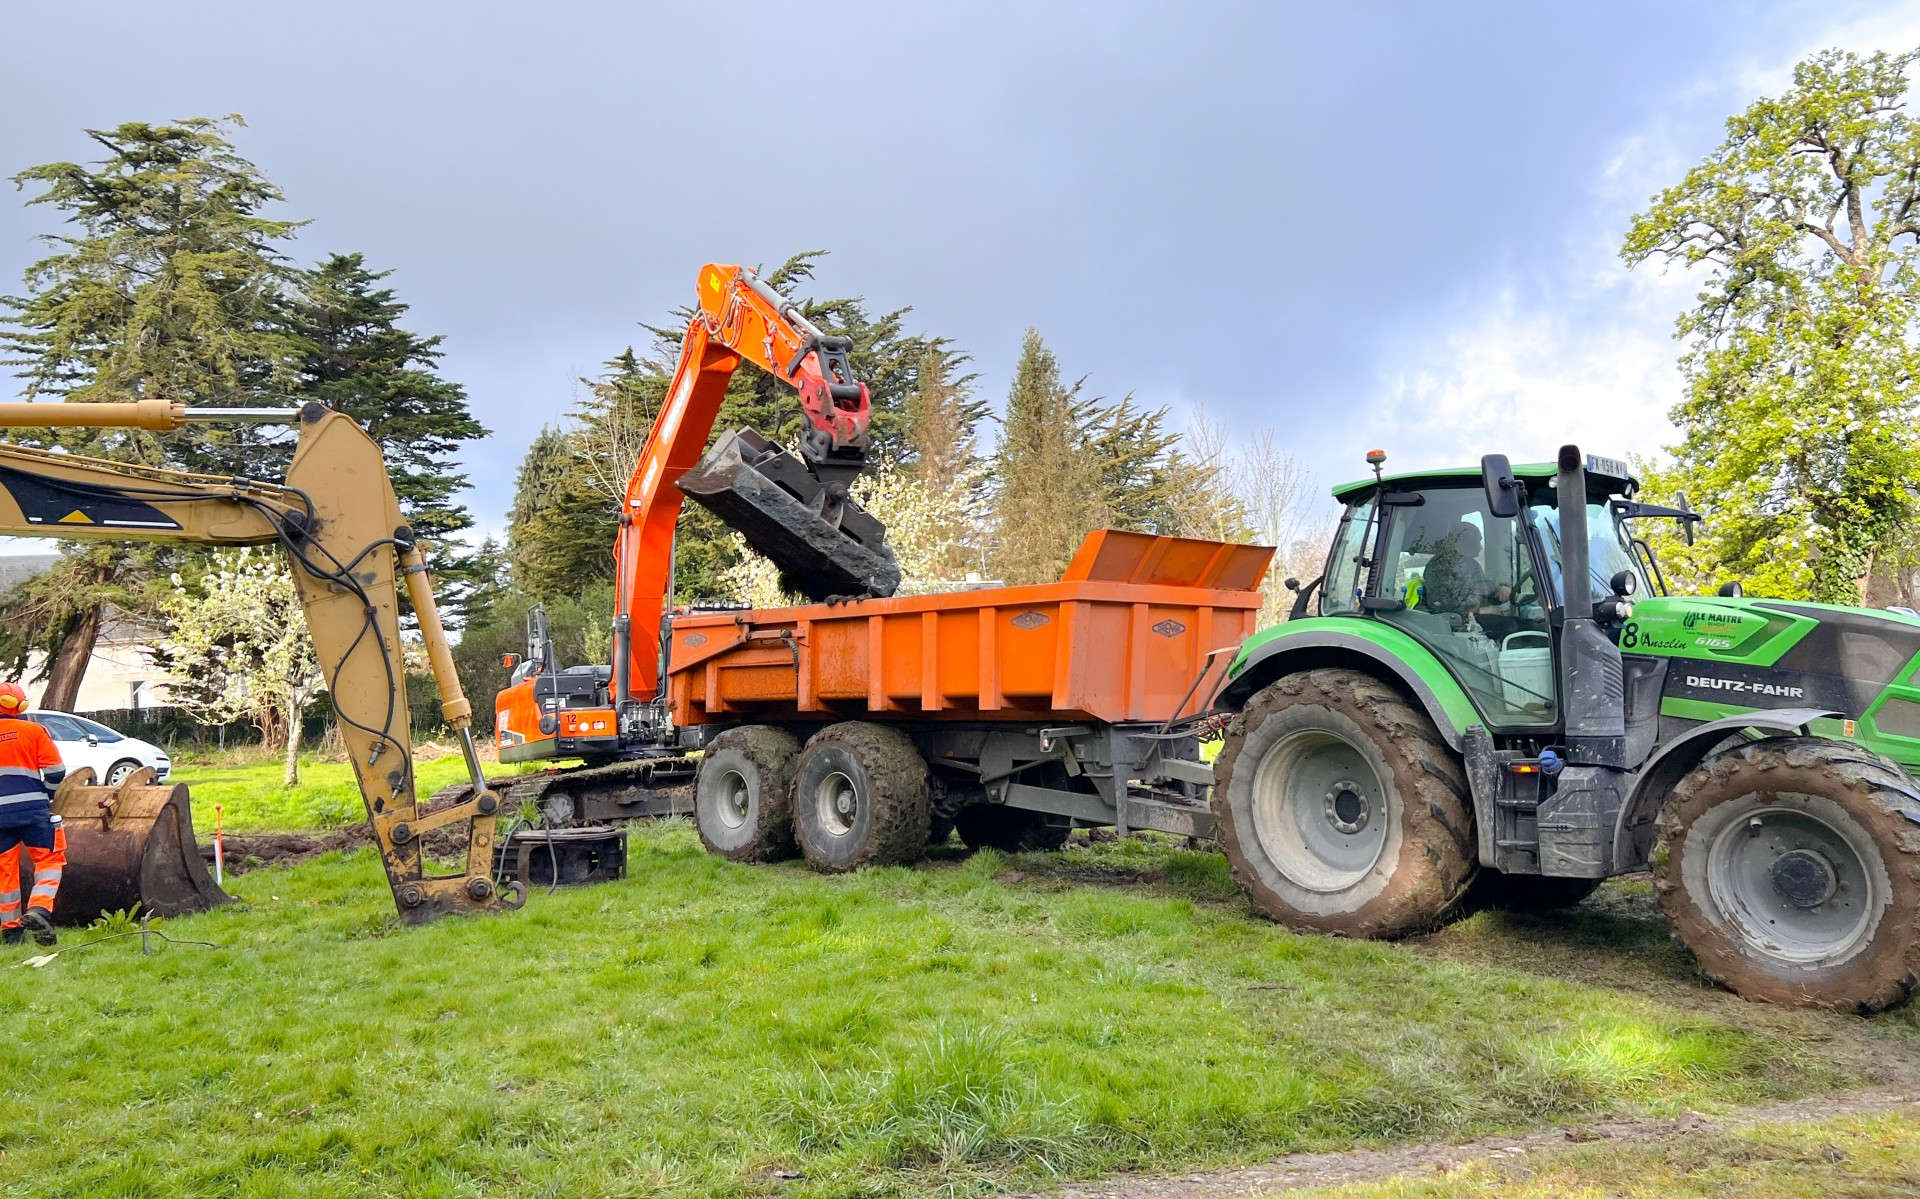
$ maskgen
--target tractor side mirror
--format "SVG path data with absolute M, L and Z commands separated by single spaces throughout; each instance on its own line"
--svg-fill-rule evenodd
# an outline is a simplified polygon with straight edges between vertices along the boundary
M 1519 485 L 1513 474 L 1509 460 L 1505 455 L 1485 455 L 1482 459 L 1482 474 L 1488 512 L 1495 518 L 1508 519 L 1518 516 L 1520 508 Z
M 1287 590 L 1291 592 L 1298 592 L 1300 589 L 1300 581 L 1294 577 L 1289 577 L 1284 580 L 1284 585 Z
M 502 669 L 510 672 L 518 666 L 521 660 L 521 655 L 514 653 L 506 653 L 502 655 L 501 664 Z
M 1744 595 L 1743 585 L 1736 579 L 1722 584 L 1717 590 L 1717 595 L 1724 597 L 1739 597 Z
M 1610 588 L 1613 594 L 1622 598 L 1630 597 L 1637 589 L 1638 579 L 1636 574 L 1629 570 L 1621 570 L 1613 575 L 1610 580 Z

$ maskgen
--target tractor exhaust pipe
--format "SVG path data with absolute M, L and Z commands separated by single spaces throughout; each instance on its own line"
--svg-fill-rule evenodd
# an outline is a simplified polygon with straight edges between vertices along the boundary
M 1620 651 L 1607 631 L 1595 620 L 1588 537 L 1587 486 L 1584 458 L 1577 446 L 1561 447 L 1555 484 L 1561 566 L 1560 691 L 1567 765 L 1556 777 L 1554 791 L 1537 810 L 1540 874 L 1601 879 L 1612 872 L 1615 828 L 1625 799 L 1626 761 L 1624 670 Z
M 1613 767 L 1624 766 L 1625 721 L 1623 663 L 1612 637 L 1595 620 L 1588 537 L 1587 483 L 1583 457 L 1577 446 L 1563 446 L 1558 455 L 1556 483 L 1562 582 L 1561 680 L 1569 761 Z

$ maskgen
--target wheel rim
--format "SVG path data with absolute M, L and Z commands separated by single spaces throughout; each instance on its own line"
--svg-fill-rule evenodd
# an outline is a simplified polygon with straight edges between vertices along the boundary
M 745 826 L 749 818 L 751 802 L 750 788 L 742 773 L 736 770 L 726 770 L 717 783 L 718 798 L 715 807 L 716 816 L 724 827 L 737 830 Z
M 136 767 L 124 764 L 111 767 L 105 779 L 106 785 L 117 785 L 122 782 L 133 772 Z
M 845 772 L 833 771 L 824 775 L 814 789 L 815 806 L 819 825 L 834 837 L 845 836 L 851 833 L 859 815 L 860 797 L 853 780 Z
M 1706 873 L 1709 899 L 1724 922 L 1754 951 L 1777 960 L 1802 965 L 1849 957 L 1870 935 L 1874 915 L 1886 903 L 1878 873 L 1868 863 L 1878 860 L 1866 832 L 1845 819 L 1829 819 L 1804 807 L 1761 802 L 1758 796 L 1746 796 L 1714 832 L 1707 846 Z
M 1390 824 L 1386 789 L 1372 766 L 1358 748 L 1336 734 L 1322 730 L 1301 730 L 1283 737 L 1268 750 L 1256 771 L 1252 789 L 1253 830 L 1265 854 L 1286 877 L 1306 889 L 1322 892 L 1342 891 L 1360 882 L 1376 867 L 1385 848 Z

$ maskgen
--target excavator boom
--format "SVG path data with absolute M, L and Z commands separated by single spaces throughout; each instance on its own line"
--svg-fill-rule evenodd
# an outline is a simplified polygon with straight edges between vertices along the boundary
M 890 595 L 900 575 L 880 524 L 847 498 L 847 485 L 866 463 L 871 397 L 848 363 L 849 340 L 825 335 L 747 267 L 708 263 L 698 275 L 698 308 L 688 326 L 667 398 L 639 457 L 624 498 L 616 547 L 613 703 L 646 702 L 658 696 L 660 676 L 660 623 L 671 581 L 673 537 L 683 493 L 710 508 L 781 568 L 790 586 L 819 599 L 842 595 Z M 808 423 L 797 459 L 746 429 L 729 433 L 702 457 L 730 382 L 743 359 L 797 390 Z
M 493 879 L 493 840 L 499 798 L 484 785 L 470 730 L 470 706 L 460 690 L 420 546 L 402 516 L 377 443 L 348 418 L 314 403 L 298 409 L 196 410 L 152 400 L 135 405 L 0 403 L 0 427 L 132 427 L 165 430 L 199 419 L 297 421 L 300 440 L 284 484 L 192 474 L 0 443 L 0 534 L 87 539 L 164 540 L 223 545 L 278 545 L 288 557 L 327 688 L 402 921 L 418 924 L 444 914 L 518 907 L 525 894 L 517 884 L 503 890 Z M 447 719 L 462 743 L 474 789 L 460 803 L 426 814 L 417 805 L 399 614 L 403 585 L 419 624 Z M 62 787 L 55 803 L 112 825 L 114 807 L 133 808 L 135 796 L 75 778 Z M 467 828 L 466 864 L 458 873 L 430 875 L 422 847 L 427 833 L 458 824 Z M 70 874 L 89 868 L 77 852 Z

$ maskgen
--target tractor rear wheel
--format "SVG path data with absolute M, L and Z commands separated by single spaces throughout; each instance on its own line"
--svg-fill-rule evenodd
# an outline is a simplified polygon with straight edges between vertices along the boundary
M 969 849 L 991 848 L 1010 853 L 1059 851 L 1066 845 L 1071 829 L 1068 823 L 1051 824 L 1046 814 L 994 804 L 977 804 L 962 809 L 956 814 L 955 824 L 963 842 Z
M 1346 669 L 1318 669 L 1285 676 L 1254 695 L 1231 723 L 1216 768 L 1212 802 L 1218 837 L 1239 883 L 1262 914 L 1301 930 L 1357 936 L 1393 937 L 1430 929 L 1454 911 L 1478 869 L 1468 788 L 1461 767 L 1428 717 L 1369 675 Z
M 799 845 L 809 864 L 823 871 L 842 872 L 865 866 L 909 863 L 925 856 L 931 825 L 928 766 L 911 740 L 895 729 L 867 722 L 843 722 L 816 733 L 800 752 L 793 788 L 793 823 Z
M 728 730 L 715 737 L 703 754 L 695 786 L 695 823 L 707 851 L 738 862 L 768 862 L 794 857 L 795 847 L 790 805 L 799 741 L 789 733 L 769 726 L 747 726 Z
M 1656 890 L 1673 928 L 1707 975 L 1748 999 L 1871 1013 L 1907 998 L 1920 978 L 1920 788 L 1891 760 L 1851 742 L 1796 736 L 1752 742 L 1714 755 L 1679 783 L 1661 814 L 1667 856 L 1656 864 Z

